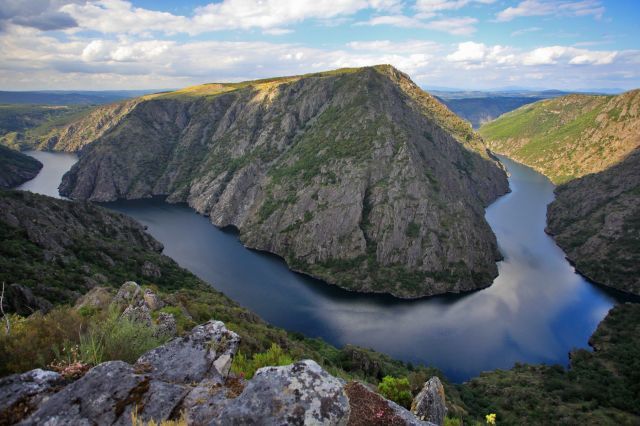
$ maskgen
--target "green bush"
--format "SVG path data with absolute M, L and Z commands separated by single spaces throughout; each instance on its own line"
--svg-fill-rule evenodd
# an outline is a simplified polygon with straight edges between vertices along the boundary
M 165 339 L 153 336 L 153 329 L 145 324 L 122 318 L 119 311 L 111 307 L 106 314 L 106 319 L 91 323 L 88 332 L 80 337 L 80 353 L 83 362 L 95 365 L 107 360 L 120 360 L 133 363 L 145 352 L 163 344 Z
M 378 385 L 378 390 L 380 394 L 406 408 L 410 408 L 412 401 L 411 387 L 407 377 L 397 378 L 390 376 L 385 376 L 382 381 Z
M 257 353 L 250 359 L 240 352 L 234 358 L 231 370 L 234 374 L 242 376 L 246 379 L 250 379 L 260 367 L 288 365 L 294 362 L 290 355 L 285 353 L 281 347 L 274 343 L 273 343 L 267 351 L 262 353 Z

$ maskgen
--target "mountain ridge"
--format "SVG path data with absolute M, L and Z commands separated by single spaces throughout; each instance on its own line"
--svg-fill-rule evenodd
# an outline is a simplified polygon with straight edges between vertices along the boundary
M 240 230 L 240 239 L 246 246 L 282 255 L 290 267 L 351 290 L 390 293 L 403 298 L 470 290 L 489 285 L 497 273 L 495 262 L 500 257 L 493 233 L 484 219 L 483 208 L 509 189 L 503 168 L 488 152 L 481 138 L 463 121 L 430 95 L 418 88 L 406 75 L 387 65 L 249 82 L 205 85 L 131 100 L 122 115 L 113 114 L 114 120 L 97 115 L 94 119 L 106 131 L 76 132 L 74 139 L 55 134 L 45 146 L 50 149 L 80 151 L 80 160 L 64 178 L 60 192 L 72 198 L 102 201 L 163 195 L 171 202 L 185 202 L 220 227 L 233 225 Z

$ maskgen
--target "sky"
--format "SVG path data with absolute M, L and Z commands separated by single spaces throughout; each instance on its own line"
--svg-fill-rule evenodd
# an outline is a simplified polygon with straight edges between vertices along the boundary
M 640 1 L 634 0 L 319 0 L 192 0 L 176 1 L 158 0 L 0 0 L 0 90 L 88 90 L 177 88 L 201 83 L 233 81 L 306 73 L 338 68 L 388 63 L 403 71 L 422 87 L 488 90 L 511 88 L 586 90 L 609 88 L 631 89 L 640 87 Z

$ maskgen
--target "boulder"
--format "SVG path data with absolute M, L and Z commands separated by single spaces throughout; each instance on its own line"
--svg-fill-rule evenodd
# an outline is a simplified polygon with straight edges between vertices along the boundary
M 350 411 L 349 402 L 343 388 L 344 382 L 330 375 L 312 360 L 305 360 L 291 365 L 278 367 L 266 367 L 259 369 L 238 398 L 229 400 L 217 417 L 211 421 L 210 425 L 240 425 L 251 424 L 274 425 L 292 424 L 299 425 L 306 424 L 347 425 Z
M 177 336 L 177 325 L 174 315 L 169 313 L 161 312 L 157 318 L 156 327 L 154 332 L 154 336 L 159 337 L 166 337 L 171 338 Z
M 113 303 L 122 306 L 127 306 L 129 305 L 138 306 L 142 305 L 144 301 L 143 296 L 142 290 L 138 284 L 132 281 L 128 281 L 121 286 L 113 300 Z
M 55 372 L 36 369 L 25 373 L 11 375 L 0 379 L 0 425 L 13 424 L 21 420 L 32 412 L 43 399 L 48 395 L 64 384 L 64 380 L 61 375 Z
M 149 308 L 150 310 L 154 311 L 159 309 L 163 307 L 164 305 L 160 299 L 153 291 L 149 289 L 144 290 L 143 298 L 145 303 Z
M 354 381 L 346 385 L 344 389 L 348 397 L 351 413 L 349 419 L 349 426 L 392 425 L 402 426 L 407 425 L 415 426 L 422 425 L 436 426 L 433 424 L 419 420 L 408 410 L 392 401 L 386 399 L 360 382 Z
M 444 420 L 447 412 L 444 388 L 439 378 L 434 376 L 425 383 L 422 389 L 412 402 L 411 410 L 419 419 L 428 421 L 440 426 L 444 425 Z
M 186 336 L 173 339 L 166 344 L 148 352 L 138 359 L 137 364 L 143 366 L 149 370 L 151 375 L 155 378 L 175 383 L 187 383 L 200 382 L 205 379 L 216 379 L 221 384 L 228 374 L 231 361 L 237 350 L 241 338 L 235 333 L 228 330 L 222 322 L 212 320 L 204 324 L 197 326 Z
M 129 305 L 122 313 L 122 317 L 132 321 L 144 324 L 150 327 L 152 323 L 151 313 L 148 307 L 144 303 L 140 306 Z
M 109 288 L 103 287 L 95 287 L 77 300 L 75 305 L 75 309 L 79 309 L 85 307 L 90 308 L 103 309 L 107 307 L 111 302 L 113 296 Z

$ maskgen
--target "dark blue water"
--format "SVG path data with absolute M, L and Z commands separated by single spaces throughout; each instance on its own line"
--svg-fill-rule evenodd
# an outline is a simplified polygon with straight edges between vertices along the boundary
M 440 368 L 453 380 L 462 381 L 485 370 L 511 367 L 516 362 L 568 364 L 568 350 L 577 347 L 586 347 L 588 339 L 599 322 L 616 301 L 614 297 L 580 277 L 565 259 L 563 253 L 544 232 L 546 206 L 553 198 L 553 185 L 541 174 L 507 159 L 502 159 L 510 173 L 511 193 L 502 197 L 488 208 L 486 216 L 494 231 L 505 260 L 499 263 L 499 276 L 490 288 L 461 296 L 444 296 L 412 301 L 405 301 L 383 296 L 354 294 L 290 271 L 278 257 L 245 249 L 233 232 L 218 229 L 184 205 L 169 205 L 158 199 L 107 203 L 107 207 L 126 213 L 149 227 L 149 232 L 165 245 L 165 253 L 177 262 L 274 325 L 324 339 L 339 346 L 349 343 L 369 347 L 406 361 L 428 364 Z M 57 162 L 57 156 L 45 158 L 39 157 L 46 167 Z M 31 184 L 31 189 L 39 191 L 38 176 Z

